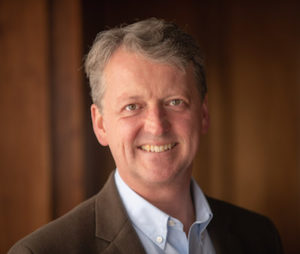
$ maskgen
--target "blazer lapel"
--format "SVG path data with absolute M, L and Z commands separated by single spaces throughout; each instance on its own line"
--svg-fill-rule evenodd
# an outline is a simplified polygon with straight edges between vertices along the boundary
M 125 254 L 130 253 L 134 254 L 137 253 L 145 253 L 144 249 L 128 217 L 125 209 L 120 198 L 114 179 L 114 171 L 110 176 L 108 180 L 103 188 L 97 196 L 96 201 L 95 213 L 96 233 L 96 237 L 100 238 L 105 241 L 108 242 L 108 246 L 103 253 L 107 254 L 112 253 L 121 253 Z
M 239 254 L 244 253 L 242 249 L 241 243 L 237 236 L 231 233 L 230 226 L 230 217 L 224 209 L 220 209 L 218 202 L 211 198 L 207 197 L 210 206 L 213 213 L 213 218 L 207 228 L 209 234 L 212 241 L 217 254 Z
M 211 239 L 216 252 L 216 254 L 240 254 L 244 253 L 242 249 L 240 244 L 241 244 L 239 239 L 235 236 L 229 232 L 216 226 L 216 223 L 212 223 L 212 220 L 207 229 L 210 237 Z

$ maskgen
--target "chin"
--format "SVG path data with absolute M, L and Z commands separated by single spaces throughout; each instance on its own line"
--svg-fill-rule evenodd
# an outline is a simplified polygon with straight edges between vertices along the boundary
M 156 169 L 158 170 L 153 170 L 153 168 L 150 170 L 146 170 L 145 174 L 142 176 L 141 176 L 144 180 L 150 184 L 163 184 L 172 182 L 176 177 L 178 174 L 178 172 L 173 170 L 166 170 L 162 171 L 162 168 Z

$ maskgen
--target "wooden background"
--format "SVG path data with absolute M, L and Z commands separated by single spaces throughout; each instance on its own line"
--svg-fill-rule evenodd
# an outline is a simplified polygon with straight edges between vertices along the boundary
M 194 175 L 206 193 L 269 216 L 279 229 L 286 253 L 291 254 L 300 253 L 300 37 L 300 4 L 295 1 L 243 1 L 242 5 L 234 1 L 203 1 L 199 0 L 171 1 L 104 0 L 99 1 L 61 0 L 0 0 L 0 253 L 5 253 L 14 242 L 35 229 L 69 210 L 83 200 L 97 192 L 114 166 L 109 151 L 97 144 L 92 132 L 89 113 L 89 89 L 82 70 L 83 59 L 97 32 L 105 28 L 147 17 L 155 16 L 175 21 L 196 37 L 206 54 L 209 91 L 209 104 L 211 116 L 211 128 L 202 145 L 195 163 Z

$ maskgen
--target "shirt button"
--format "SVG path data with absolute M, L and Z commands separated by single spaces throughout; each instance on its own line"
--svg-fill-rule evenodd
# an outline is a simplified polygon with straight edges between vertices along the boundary
M 157 236 L 156 241 L 158 243 L 162 243 L 163 242 L 163 238 L 161 236 Z
M 168 225 L 172 227 L 175 226 L 175 222 L 173 220 L 169 220 L 168 223 Z

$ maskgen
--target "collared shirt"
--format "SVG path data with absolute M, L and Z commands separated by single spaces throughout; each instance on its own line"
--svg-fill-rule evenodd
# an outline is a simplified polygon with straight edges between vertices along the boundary
M 205 197 L 203 193 L 194 179 L 192 179 L 192 188 L 195 208 L 196 220 L 191 226 L 187 237 L 183 229 L 183 224 L 178 220 L 163 212 L 136 193 L 123 181 L 116 169 L 115 176 L 115 181 L 123 203 L 130 219 L 144 247 L 145 251 L 149 254 L 161 254 L 165 253 L 170 254 L 214 254 L 215 251 L 206 228 L 212 218 L 212 213 Z

